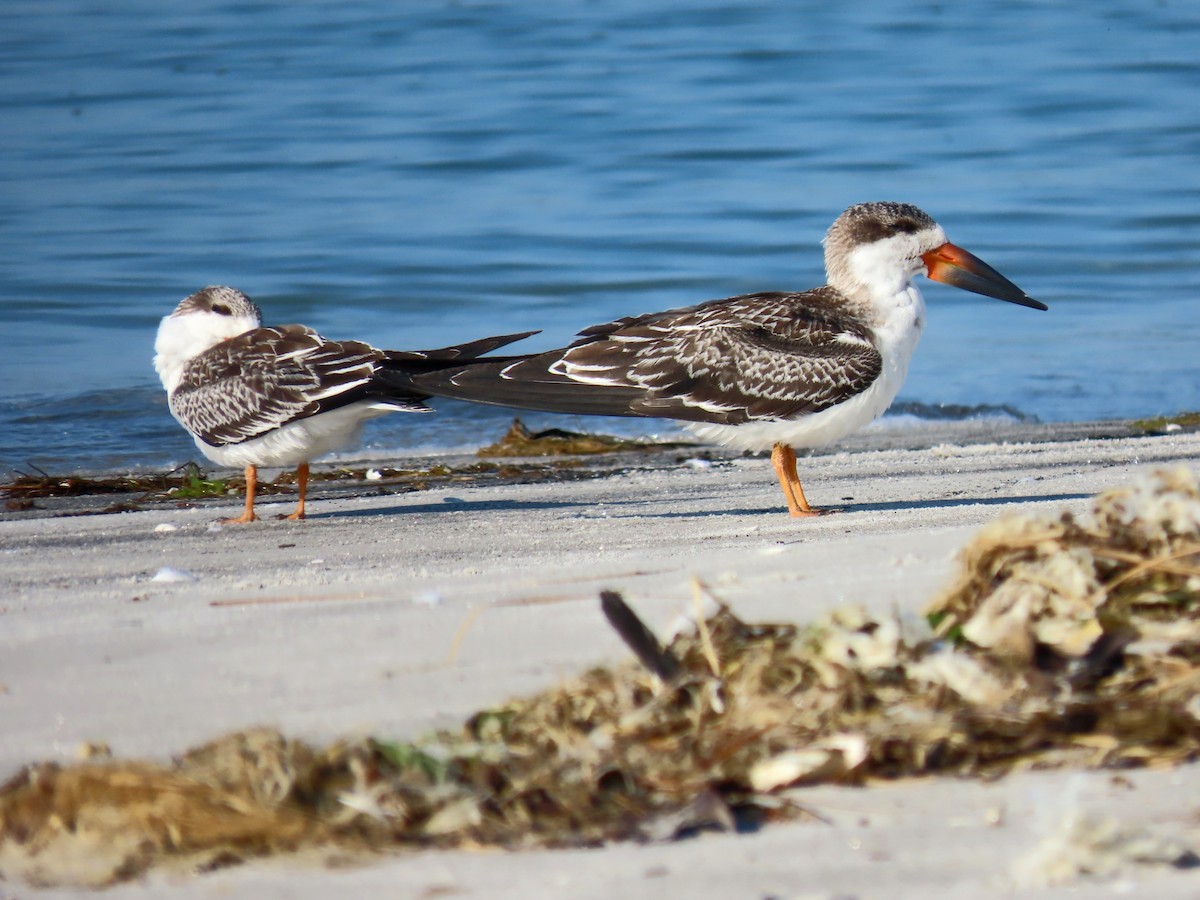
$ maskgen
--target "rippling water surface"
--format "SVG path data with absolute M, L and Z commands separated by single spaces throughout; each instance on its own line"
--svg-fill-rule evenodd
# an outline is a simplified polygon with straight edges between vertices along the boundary
M 1170 413 L 1200 406 L 1200 361 L 1196 325 L 1200 267 L 1200 7 L 1193 3 L 717 3 L 567 2 L 543 4 L 382 2 L 172 4 L 41 1 L 5 4 L 0 24 L 0 473 L 32 463 L 49 469 L 163 466 L 198 455 L 169 415 L 149 361 L 157 320 L 200 285 L 232 283 L 256 298 L 271 322 L 303 321 L 330 335 L 401 348 L 436 346 L 489 333 L 543 328 L 532 349 L 558 345 L 589 323 L 754 290 L 808 288 L 823 281 L 819 237 L 844 206 L 866 199 L 910 200 L 934 214 L 951 235 L 1053 308 L 1043 314 L 929 284 L 930 323 L 900 400 L 921 406 L 997 407 L 1049 421 Z M 508 413 L 447 403 L 439 416 L 390 416 L 368 426 L 370 450 L 473 446 L 499 429 Z M 653 432 L 661 423 L 632 421 L 623 428 Z M 618 419 L 565 424 L 622 427 Z

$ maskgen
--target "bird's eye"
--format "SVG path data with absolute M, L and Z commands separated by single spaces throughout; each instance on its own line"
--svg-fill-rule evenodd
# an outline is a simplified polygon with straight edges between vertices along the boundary
M 232 310 L 226 304 L 214 304 L 212 307 L 213 312 L 222 315 L 231 315 Z
M 899 218 L 894 225 L 894 229 L 896 233 L 914 234 L 920 229 L 916 221 L 910 218 Z

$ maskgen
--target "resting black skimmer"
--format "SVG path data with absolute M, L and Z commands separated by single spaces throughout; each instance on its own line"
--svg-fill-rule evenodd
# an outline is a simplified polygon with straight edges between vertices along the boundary
M 331 341 L 302 325 L 263 327 L 260 309 L 242 292 L 226 286 L 210 286 L 184 299 L 161 323 L 156 338 L 154 365 L 168 393 L 169 409 L 207 458 L 221 465 L 244 467 L 247 487 L 244 513 L 226 523 L 253 522 L 258 466 L 297 467 L 299 503 L 289 519 L 303 519 L 310 460 L 356 439 L 365 420 L 394 411 L 431 412 L 422 401 L 428 397 L 412 390 L 410 376 L 449 365 L 461 372 L 463 362 L 537 332 L 488 338 L 466 344 L 428 351 L 386 351 L 358 341 Z
M 924 324 L 925 302 L 913 279 L 917 273 L 960 288 L 1035 309 L 1048 309 L 980 259 L 949 242 L 941 226 L 913 204 L 874 202 L 852 206 L 836 219 L 824 239 L 828 284 L 800 293 L 756 293 L 658 313 L 629 317 L 587 328 L 570 347 L 464 367 L 447 367 L 414 377 L 415 388 L 430 394 L 521 408 L 578 414 L 661 417 L 683 420 L 697 436 L 742 450 L 772 450 L 772 460 L 792 517 L 821 513 L 808 504 L 797 475 L 794 447 L 817 447 L 836 441 L 879 417 L 897 396 Z

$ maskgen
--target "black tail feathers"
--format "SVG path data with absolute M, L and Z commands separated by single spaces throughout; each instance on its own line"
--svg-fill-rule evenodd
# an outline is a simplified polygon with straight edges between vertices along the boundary
M 395 368 L 413 373 L 438 370 L 473 360 L 484 354 L 539 333 L 537 330 L 521 333 L 489 337 L 470 342 L 432 350 L 402 351 L 384 351 L 389 368 Z

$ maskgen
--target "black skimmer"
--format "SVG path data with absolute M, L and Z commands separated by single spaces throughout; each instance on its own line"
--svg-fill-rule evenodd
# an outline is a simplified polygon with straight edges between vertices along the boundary
M 355 440 L 365 420 L 394 411 L 431 412 L 422 401 L 428 397 L 414 391 L 408 377 L 451 364 L 456 368 L 480 355 L 534 333 L 501 336 L 431 351 L 386 351 L 361 342 L 328 340 L 302 324 L 263 328 L 260 310 L 243 292 L 226 286 L 210 286 L 184 299 L 161 323 L 156 338 L 154 365 L 166 389 L 171 413 L 190 434 L 206 457 L 220 465 L 244 467 L 247 486 L 244 513 L 226 523 L 253 522 L 258 466 L 297 467 L 298 506 L 288 519 L 303 519 L 310 460 Z
M 415 388 L 430 394 L 521 408 L 580 414 L 661 417 L 683 420 L 697 436 L 739 449 L 772 451 L 772 460 L 792 517 L 821 513 L 808 504 L 796 471 L 795 447 L 811 448 L 832 443 L 879 417 L 897 396 L 925 321 L 925 302 L 913 280 L 917 273 L 963 289 L 1035 309 L 1048 309 L 983 261 L 948 241 L 942 227 L 918 207 L 904 203 L 874 202 L 851 206 L 833 223 L 824 240 L 828 284 L 800 293 L 755 293 L 657 313 L 629 317 L 587 328 L 570 347 L 463 367 L 447 367 L 414 377 Z

